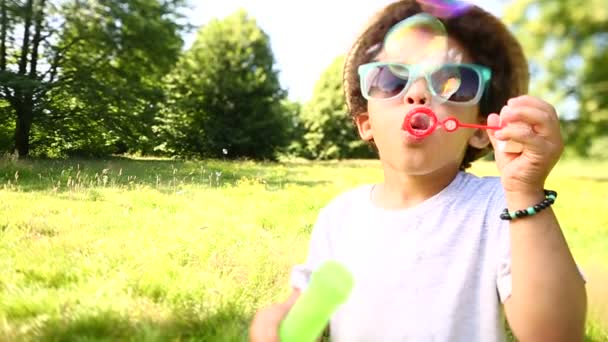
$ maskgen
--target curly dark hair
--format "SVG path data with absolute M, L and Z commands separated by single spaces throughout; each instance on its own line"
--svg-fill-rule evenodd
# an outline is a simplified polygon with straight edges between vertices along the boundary
M 467 51 L 472 58 L 474 63 L 488 67 L 492 72 L 492 78 L 488 89 L 484 94 L 479 104 L 480 115 L 486 118 L 491 113 L 498 113 L 510 98 L 527 93 L 529 80 L 528 64 L 520 45 L 501 21 L 477 6 L 473 6 L 461 15 L 446 19 L 440 19 L 446 28 L 449 36 L 459 42 Z M 346 58 L 343 75 L 344 90 L 351 117 L 353 121 L 358 115 L 367 111 L 367 101 L 363 98 L 359 85 L 359 79 L 357 68 L 362 64 L 370 62 L 373 57 L 369 52 L 375 46 L 382 42 L 389 29 L 397 23 L 411 16 L 423 12 L 421 6 L 414 0 L 402 0 L 387 6 L 377 14 L 356 41 Z M 492 149 L 491 145 L 484 149 L 479 149 L 468 146 L 460 166 L 463 170 L 469 167 L 473 161 L 482 157 Z

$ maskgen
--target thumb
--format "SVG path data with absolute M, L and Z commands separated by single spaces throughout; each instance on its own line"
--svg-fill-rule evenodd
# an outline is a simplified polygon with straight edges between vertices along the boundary
M 487 132 L 495 152 L 500 151 L 499 146 L 497 146 L 501 143 L 496 139 L 495 134 L 495 130 L 493 129 L 488 129 Z M 493 113 L 488 116 L 487 121 L 487 125 L 490 126 L 499 127 L 500 125 L 500 118 L 498 114 Z

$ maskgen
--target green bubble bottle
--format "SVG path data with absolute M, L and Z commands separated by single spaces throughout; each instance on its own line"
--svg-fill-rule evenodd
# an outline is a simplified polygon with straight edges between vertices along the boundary
M 313 272 L 309 285 L 302 293 L 281 324 L 279 330 L 280 342 L 314 342 L 321 334 L 333 314 L 339 306 L 346 301 L 352 289 L 354 281 L 351 273 L 343 266 L 339 263 L 334 261 L 327 261 L 319 267 L 317 271 Z

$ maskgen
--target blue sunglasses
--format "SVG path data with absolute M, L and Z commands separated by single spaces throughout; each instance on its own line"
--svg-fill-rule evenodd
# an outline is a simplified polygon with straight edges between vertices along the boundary
M 403 96 L 417 79 L 422 77 L 426 80 L 430 93 L 444 102 L 459 105 L 473 105 L 479 102 L 491 79 L 491 70 L 484 66 L 473 64 L 444 64 L 430 67 L 426 64 L 409 64 L 386 62 L 374 62 L 361 65 L 358 69 L 361 91 L 366 100 L 391 100 Z

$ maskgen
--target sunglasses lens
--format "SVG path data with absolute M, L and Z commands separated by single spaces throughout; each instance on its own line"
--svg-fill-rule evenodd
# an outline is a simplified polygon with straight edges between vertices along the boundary
M 397 96 L 405 87 L 409 78 L 409 71 L 406 67 L 397 65 L 377 65 L 368 70 L 365 80 L 366 89 L 364 90 L 370 98 L 383 99 L 388 99 Z
M 475 99 L 481 89 L 480 85 L 481 83 L 480 75 L 472 68 L 465 66 L 444 66 L 431 74 L 431 84 L 436 95 L 450 102 L 459 103 L 464 103 L 469 102 Z

